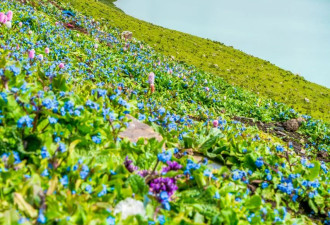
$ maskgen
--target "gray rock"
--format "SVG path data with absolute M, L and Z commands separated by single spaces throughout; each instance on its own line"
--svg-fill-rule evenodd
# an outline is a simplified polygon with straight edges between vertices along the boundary
M 131 116 L 128 116 L 128 118 L 132 120 L 129 124 L 128 128 L 124 131 L 119 134 L 121 136 L 120 137 L 129 139 L 130 141 L 135 143 L 141 138 L 147 139 L 156 138 L 156 140 L 161 141 L 163 140 L 163 137 L 152 129 L 151 127 L 146 124 L 143 123 Z
M 300 125 L 299 124 L 298 120 L 296 119 L 292 119 L 290 120 L 289 120 L 283 123 L 283 125 L 285 129 L 286 130 L 290 132 L 294 132 L 298 130 Z

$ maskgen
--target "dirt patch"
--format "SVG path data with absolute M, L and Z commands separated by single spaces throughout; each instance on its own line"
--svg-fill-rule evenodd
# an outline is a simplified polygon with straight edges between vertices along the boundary
M 88 34 L 88 33 L 87 29 L 80 27 L 82 26 L 77 25 L 75 21 L 72 21 L 72 22 L 64 24 L 64 25 L 67 29 L 76 30 L 82 33 L 87 34 Z
M 254 121 L 254 119 L 250 118 L 235 116 L 232 119 L 243 123 L 250 126 L 257 126 L 259 130 L 262 130 L 263 132 L 271 134 L 280 138 L 284 141 L 289 145 L 290 143 L 294 150 L 298 155 L 305 156 L 304 144 L 312 144 L 308 141 L 308 137 L 298 133 L 299 132 L 293 131 L 292 127 L 288 125 L 288 121 L 282 122 L 269 123 L 265 123 L 258 121 Z M 329 155 L 326 151 L 321 151 L 317 153 L 317 158 L 319 161 L 330 162 Z

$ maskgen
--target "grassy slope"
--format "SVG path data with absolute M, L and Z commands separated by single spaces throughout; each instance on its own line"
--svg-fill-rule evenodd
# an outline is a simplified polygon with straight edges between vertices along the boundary
M 97 1 L 91 0 L 61 0 L 64 2 L 69 2 L 78 10 L 96 18 L 103 18 L 109 20 L 115 26 L 123 30 L 129 30 L 133 32 L 135 37 L 146 42 L 160 52 L 166 55 L 173 56 L 180 60 L 196 66 L 208 72 L 221 76 L 231 84 L 245 88 L 266 97 L 272 98 L 279 102 L 283 102 L 287 104 L 301 112 L 326 121 L 330 122 L 330 89 L 307 81 L 302 77 L 280 68 L 267 61 L 257 58 L 220 43 L 164 28 L 142 21 L 130 16 L 115 8 L 111 0 L 101 0 Z M 310 103 L 305 102 L 305 98 L 309 99 Z

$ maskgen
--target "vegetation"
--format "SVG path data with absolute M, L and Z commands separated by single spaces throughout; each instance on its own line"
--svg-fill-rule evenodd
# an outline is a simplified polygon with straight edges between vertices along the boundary
M 132 31 L 136 38 L 144 41 L 159 52 L 168 56 L 174 56 L 177 60 L 182 61 L 223 78 L 230 84 L 242 87 L 255 93 L 259 93 L 261 96 L 285 103 L 294 108 L 300 112 L 309 114 L 316 118 L 330 122 L 330 89 L 307 81 L 302 77 L 280 68 L 267 61 L 257 58 L 225 45 L 221 43 L 201 38 L 180 32 L 167 29 L 134 18 L 117 9 L 111 0 L 60 0 L 63 2 L 68 2 L 78 10 L 99 19 L 103 18 L 119 29 Z M 305 100 L 306 97 L 309 101 Z
M 88 15 L 84 15 L 68 5 L 46 0 L 30 2 L 11 0 L 2 0 L 0 6 L 0 69 L 0 224 L 225 224 L 330 224 L 330 182 L 328 153 L 330 149 L 330 133 L 328 125 L 307 115 L 301 115 L 288 106 L 270 99 L 265 99 L 237 87 L 232 86 L 221 78 L 156 52 L 144 42 L 122 38 L 119 30 L 107 21 L 99 21 Z M 236 115 L 262 123 L 279 123 L 300 117 L 302 123 L 297 132 L 304 139 L 296 141 L 304 146 L 298 153 L 293 146 L 278 137 L 232 119 Z M 141 139 L 134 143 L 120 136 L 130 123 L 128 114 L 151 126 L 164 137 L 162 141 Z

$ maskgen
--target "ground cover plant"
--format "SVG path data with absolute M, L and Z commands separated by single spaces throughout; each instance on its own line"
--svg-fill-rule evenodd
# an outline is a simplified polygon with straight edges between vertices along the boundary
M 115 7 L 112 0 L 62 0 L 59 2 L 66 2 L 71 4 L 80 11 L 95 18 L 107 20 L 114 26 L 122 30 L 127 30 L 132 31 L 139 40 L 143 40 L 159 52 L 169 56 L 173 56 L 180 61 L 188 63 L 213 74 L 222 77 L 230 84 L 242 87 L 255 93 L 259 93 L 263 97 L 271 98 L 279 102 L 283 102 L 301 112 L 329 122 L 330 108 L 330 93 L 328 88 L 307 81 L 302 77 L 280 68 L 268 62 L 244 53 L 221 43 L 208 40 L 184 33 L 167 29 L 139 20 L 124 13 Z
M 237 87 L 231 86 L 223 79 L 158 53 L 145 43 L 135 39 L 123 38 L 120 31 L 110 23 L 81 14 L 69 5 L 46 1 L 30 2 L 5 0 L 0 3 L 0 79 L 0 224 L 314 224 L 330 224 L 329 131 L 328 125 L 307 115 L 302 115 L 286 105 L 270 99 L 265 99 Z M 280 123 L 298 118 L 302 123 L 296 133 L 303 139 L 294 141 L 304 146 L 299 149 L 277 136 L 233 119 L 234 117 L 247 118 L 260 123 Z M 162 141 L 141 139 L 135 143 L 121 137 L 120 132 L 129 127 L 128 114 L 150 125 L 164 137 Z

